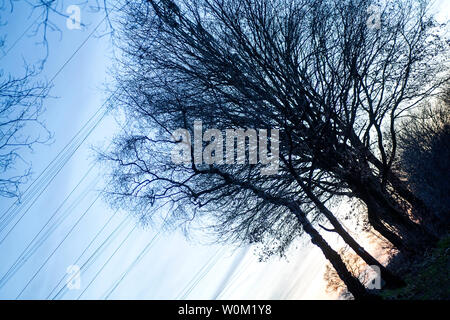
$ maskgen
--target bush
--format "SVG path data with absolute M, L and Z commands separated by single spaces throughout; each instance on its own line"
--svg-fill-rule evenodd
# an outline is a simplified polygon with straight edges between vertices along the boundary
M 400 156 L 399 163 L 400 170 L 405 174 L 411 189 L 418 197 L 422 199 L 429 208 L 433 210 L 447 228 L 449 224 L 450 202 L 449 194 L 450 168 L 450 87 L 444 96 L 435 105 L 425 104 L 420 111 L 410 115 L 407 121 L 403 122 L 399 137 Z

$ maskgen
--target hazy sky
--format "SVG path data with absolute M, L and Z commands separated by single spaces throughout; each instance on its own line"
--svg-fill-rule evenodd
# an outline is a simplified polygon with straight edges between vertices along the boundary
M 317 252 L 306 249 L 297 250 L 290 262 L 278 261 L 259 263 L 249 248 L 240 249 L 200 244 L 196 241 L 188 241 L 178 232 L 159 235 L 144 257 L 125 276 L 109 298 L 270 298 L 285 297 L 288 291 L 291 297 L 315 297 L 317 284 L 322 277 L 320 266 L 323 262 Z M 93 161 L 91 146 L 107 146 L 116 128 L 113 118 L 109 117 L 103 120 L 88 139 L 73 156 L 28 211 L 28 202 L 8 227 L 0 233 L 0 241 L 25 211 L 24 216 L 0 246 L 1 254 L 0 273 L 3 277 L 22 252 L 51 217 L 56 214 L 44 230 L 43 234 L 53 225 L 58 226 L 25 261 L 19 261 L 20 268 L 0 290 L 0 298 L 15 298 L 21 292 L 20 298 L 45 298 L 53 291 L 53 295 L 65 284 L 66 268 L 73 264 L 114 213 L 99 198 L 63 241 L 68 233 L 96 197 L 103 180 L 94 185 L 103 171 L 98 166 L 90 171 L 75 191 L 70 193 L 88 171 Z M 51 162 L 106 99 L 107 95 L 103 89 L 108 80 L 107 70 L 111 63 L 112 52 L 108 37 L 97 37 L 107 24 L 103 23 L 98 32 L 88 40 L 66 65 L 54 80 L 51 95 L 55 98 L 47 99 L 45 118 L 48 128 L 55 134 L 52 145 L 38 146 L 25 157 L 32 163 L 35 178 Z M 134 229 L 135 220 L 129 219 L 102 250 L 81 274 L 81 290 L 65 290 L 64 298 L 103 298 L 125 272 L 156 233 L 152 228 L 143 229 L 139 227 Z M 49 56 L 42 76 L 50 80 L 88 37 L 93 29 L 103 17 L 103 12 L 92 13 L 85 6 L 81 12 L 82 21 L 87 26 L 79 30 L 66 29 L 64 19 L 56 19 L 61 32 L 49 32 Z M 15 73 L 20 72 L 24 62 L 36 62 L 45 52 L 38 42 L 41 38 L 33 37 L 29 31 L 2 60 L 2 67 Z M 16 40 L 35 18 L 26 5 L 18 4 L 12 17 L 2 12 L 4 19 L 8 21 L 6 48 Z M 81 266 L 123 220 L 127 213 L 117 213 L 76 264 Z M 2 214 L 12 203 L 8 200 L 1 203 Z M 63 276 L 64 280 L 57 289 L 53 290 Z M 316 275 L 319 280 L 309 283 Z M 308 287 L 313 287 L 315 291 L 307 292 Z M 300 278 L 305 279 L 306 287 L 301 282 Z M 292 280 L 293 268 L 296 281 Z M 299 293 L 299 288 L 306 290 Z
M 95 166 L 90 170 L 95 158 L 91 146 L 106 148 L 117 127 L 113 118 L 109 116 L 103 120 L 34 203 L 25 201 L 23 207 L 8 228 L 0 232 L 0 279 L 6 273 L 50 217 L 54 216 L 43 232 L 49 231 L 49 237 L 39 242 L 33 254 L 19 262 L 20 268 L 0 289 L 0 298 L 21 298 L 40 299 L 57 292 L 66 284 L 66 267 L 75 264 L 81 266 L 93 253 L 98 252 L 81 273 L 81 289 L 61 291 L 65 299 L 87 298 L 102 299 L 114 288 L 108 298 L 131 299 L 185 298 L 198 299 L 305 299 L 328 298 L 324 291 L 323 275 L 325 260 L 318 249 L 306 244 L 292 250 L 288 261 L 274 259 L 266 263 L 259 263 L 253 253 L 253 248 L 239 248 L 202 245 L 195 241 L 188 241 L 178 232 L 159 234 L 152 228 L 134 228 L 135 220 L 120 212 L 116 214 L 99 199 L 90 207 L 102 186 L 102 168 Z M 46 111 L 44 116 L 48 127 L 54 134 L 53 144 L 38 146 L 25 157 L 32 164 L 35 178 L 41 173 L 99 108 L 108 96 L 104 89 L 109 79 L 107 71 L 111 65 L 112 47 L 107 36 L 97 37 L 106 26 L 105 22 L 93 36 L 73 55 L 103 17 L 103 12 L 93 12 L 86 6 L 81 9 L 81 21 L 87 25 L 80 30 L 68 30 L 64 18 L 54 20 L 62 32 L 49 32 L 49 56 L 42 75 L 49 80 L 68 62 L 53 82 L 52 98 L 45 101 Z M 30 30 L 1 61 L 1 67 L 20 75 L 24 61 L 34 63 L 46 52 Z M 7 25 L 1 27 L 1 33 L 7 35 L 5 48 L 9 48 L 35 19 L 37 12 L 32 13 L 27 5 L 20 1 L 11 16 L 7 7 L 0 12 L 2 21 L 8 21 Z M 438 1 L 439 15 L 448 19 L 449 1 Z M 1 200 L 0 215 L 11 206 L 13 200 Z M 4 241 L 3 237 L 25 211 L 23 217 Z M 65 7 L 71 5 L 71 1 L 63 1 Z M 147 245 L 146 255 L 139 255 Z M 116 229 L 113 237 L 108 241 L 108 236 Z M 49 167 L 58 170 L 57 165 Z M 47 228 L 56 226 L 53 231 Z

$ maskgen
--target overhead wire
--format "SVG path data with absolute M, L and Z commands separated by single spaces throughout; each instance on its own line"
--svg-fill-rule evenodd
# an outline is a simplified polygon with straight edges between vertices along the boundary
M 129 238 L 135 229 L 136 229 L 137 225 L 135 224 L 133 228 L 132 228 L 124 239 L 123 239 L 119 245 L 106 261 L 102 266 L 91 280 L 89 283 L 77 298 L 78 301 L 83 295 L 90 287 L 95 280 L 96 280 L 100 273 L 101 273 L 111 260 L 122 247 L 123 245 Z
M 80 268 L 80 272 L 85 272 L 96 260 L 111 242 L 113 238 L 116 234 L 120 232 L 123 227 L 128 219 L 128 216 L 126 216 L 122 221 L 110 234 L 102 243 L 101 245 L 96 248 L 96 249 L 83 264 Z M 67 288 L 66 286 L 62 286 L 58 292 L 51 299 L 54 300 L 64 295 L 65 291 Z M 67 280 L 68 282 L 72 281 L 73 276 Z M 52 292 L 57 289 L 53 288 Z M 81 254 L 78 258 L 81 259 Z
M 98 29 L 103 22 L 108 18 L 108 14 L 105 15 L 88 35 L 85 40 L 81 42 L 81 43 L 76 49 L 62 65 L 51 78 L 48 84 L 42 89 L 42 93 L 46 91 L 56 78 L 63 70 L 72 60 L 76 55 L 84 46 L 87 42 Z M 0 218 L 0 227 L 2 224 L 3 217 L 17 204 L 22 202 L 18 198 L 2 215 Z M 30 187 L 35 183 L 40 176 L 44 173 L 46 169 L 45 169 L 41 173 L 25 191 L 26 193 Z M 110 95 L 107 101 L 109 101 L 112 96 L 117 92 L 117 88 L 114 93 Z M 112 9 L 116 8 L 118 4 L 116 4 Z M 47 166 L 48 168 L 55 159 Z M 60 153 L 64 151 L 63 149 Z M 37 96 L 35 100 L 37 100 Z
M 155 236 L 153 236 L 144 248 L 131 264 L 129 266 L 127 269 L 121 276 L 111 287 L 105 294 L 105 298 L 104 298 L 106 301 L 122 282 L 130 272 L 142 259 L 150 250 L 153 246 L 155 242 L 155 240 L 159 237 L 160 233 L 159 231 Z
M 100 194 L 91 202 L 89 206 L 70 229 L 64 237 L 59 243 L 56 247 L 43 263 L 41 265 L 24 287 L 16 297 L 16 299 L 20 298 L 20 297 L 39 273 L 53 256 L 56 252 L 79 224 L 99 198 Z
M 219 254 L 222 250 L 222 248 L 218 248 L 215 252 L 202 267 L 198 271 L 194 276 L 186 285 L 184 289 L 179 293 L 175 299 L 178 300 L 184 300 L 208 273 L 217 262 L 220 256 Z
M 77 266 L 79 262 L 84 255 L 97 239 L 103 232 L 110 223 L 115 216 L 116 212 L 115 214 L 110 216 L 110 217 L 107 221 L 91 240 L 82 252 L 78 257 L 73 264 Z M 58 282 L 50 292 L 45 299 L 49 299 L 53 293 L 60 285 L 63 281 L 65 276 L 63 275 Z M 68 280 L 71 281 L 71 280 L 72 279 Z
M 107 112 L 106 110 L 93 124 L 86 134 L 82 137 L 81 141 L 76 143 L 74 146 L 68 149 L 67 154 L 62 154 L 62 159 L 58 159 L 58 161 L 55 168 L 50 168 L 50 170 L 54 171 L 49 177 L 45 176 L 44 177 L 42 182 L 38 182 L 39 186 L 43 184 L 42 188 L 32 192 L 31 198 L 31 202 L 25 210 L 21 213 L 19 217 L 3 238 L 0 241 L 0 245 L 2 244 L 14 229 L 24 217 L 29 212 L 31 208 L 37 201 L 42 194 L 46 191 L 48 187 L 51 183 L 61 171 L 67 163 L 95 129 L 103 119 Z M 20 213 L 21 206 L 16 211 L 12 211 L 9 217 L 0 228 L 0 233 L 4 230 L 11 221 L 13 221 L 15 215 Z M 101 106 L 103 107 L 109 100 L 108 100 Z M 33 194 L 36 193 L 36 196 Z
M 83 176 L 76 185 L 61 203 L 44 225 L 22 251 L 4 275 L 0 279 L 0 289 L 4 286 L 9 279 L 24 265 L 29 258 L 42 244 L 61 223 L 68 217 L 67 210 L 60 215 L 58 218 L 57 215 L 63 206 L 67 203 L 69 199 L 84 181 L 92 170 L 94 166 L 94 164 Z M 80 203 L 80 198 L 84 198 L 90 188 L 86 188 L 81 194 L 80 197 L 76 199 L 76 203 Z M 54 222 L 54 223 L 50 225 L 50 222 Z M 91 188 L 91 185 L 87 186 Z M 98 181 L 93 181 L 96 183 Z M 69 210 L 71 207 L 69 205 Z

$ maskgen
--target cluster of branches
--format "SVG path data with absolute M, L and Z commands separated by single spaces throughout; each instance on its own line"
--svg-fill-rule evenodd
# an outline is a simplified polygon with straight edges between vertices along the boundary
M 434 103 L 430 102 L 425 103 L 422 107 L 411 114 L 402 123 L 399 130 L 399 136 L 400 156 L 397 163 L 398 170 L 404 174 L 413 192 L 419 196 L 439 217 L 442 222 L 442 226 L 444 230 L 448 230 L 450 223 L 450 193 L 448 181 L 450 180 L 450 165 L 448 159 L 450 159 L 450 87 L 448 86 L 441 96 Z
M 42 120 L 43 102 L 48 95 L 52 84 L 36 81 L 49 55 L 49 49 L 48 38 L 49 32 L 62 32 L 59 25 L 71 16 L 66 10 L 69 4 L 67 1 L 44 0 L 33 0 L 31 1 L 23 1 L 22 5 L 30 10 L 31 23 L 28 27 L 24 26 L 25 30 L 20 37 L 14 41 L 8 34 L 0 35 L 0 42 L 1 60 L 5 61 L 12 48 L 24 37 L 31 39 L 38 45 L 42 45 L 45 52 L 40 62 L 35 64 L 25 63 L 24 70 L 0 70 L 0 197 L 20 197 L 20 187 L 29 179 L 31 172 L 31 166 L 24 157 L 25 150 L 30 149 L 38 143 L 45 143 L 51 139 L 51 135 Z M 109 4 L 106 0 L 102 1 L 97 0 L 89 2 L 79 3 L 80 7 L 88 7 L 92 11 L 104 11 L 109 19 Z M 0 10 L 5 12 L 9 11 L 12 18 L 17 13 L 19 0 L 10 0 L 2 3 Z M 0 24 L 7 25 L 9 21 L 7 15 L 2 15 Z
M 419 252 L 436 241 L 436 236 L 427 229 L 427 223 L 439 223 L 439 219 L 392 169 L 397 151 L 396 122 L 402 114 L 433 94 L 442 84 L 447 82 L 448 43 L 439 37 L 439 26 L 428 13 L 427 1 L 397 1 L 384 4 L 369 0 L 270 0 L 183 0 L 126 1 L 121 30 L 123 53 L 117 75 L 119 95 L 115 103 L 125 111 L 127 122 L 123 135 L 117 138 L 115 152 L 101 156 L 112 165 L 111 201 L 148 218 L 162 206 L 170 211 L 172 222 L 203 217 L 214 222 L 215 230 L 222 239 L 272 244 L 273 252 L 282 252 L 299 236 L 306 233 L 322 251 L 355 298 L 370 296 L 348 269 L 340 256 L 321 236 L 319 222 L 326 221 L 344 240 L 367 264 L 380 266 L 384 280 L 391 286 L 403 285 L 403 281 L 384 267 L 351 237 L 330 209 L 331 200 L 344 195 L 356 198 L 366 205 L 369 224 L 402 252 Z M 170 152 L 179 137 L 172 138 L 170 133 L 181 127 L 192 133 L 194 120 L 202 120 L 205 127 L 223 130 L 230 128 L 263 128 L 279 130 L 280 166 L 278 175 L 261 176 L 261 164 L 234 165 L 194 163 L 178 165 L 171 162 Z M 368 7 L 378 3 L 383 24 L 380 29 L 367 28 Z
M 1 174 L 0 179 L 0 197 L 20 197 L 20 186 L 27 181 L 31 172 L 31 166 L 23 156 L 27 149 L 32 149 L 35 144 L 48 142 L 51 137 L 50 133 L 41 119 L 41 115 L 43 111 L 43 100 L 47 95 L 50 87 L 45 83 L 36 82 L 34 78 L 37 72 L 27 67 L 24 75 L 17 77 L 10 75 L 6 75 L 0 68 L 0 170 Z
M 66 19 L 72 19 L 71 12 L 67 10 L 70 5 L 74 5 L 73 2 L 61 0 L 32 0 L 28 1 L 16 0 L 3 1 L 0 7 L 0 11 L 9 12 L 11 16 L 14 16 L 15 11 L 19 10 L 17 7 L 21 1 L 24 7 L 20 10 L 28 9 L 31 23 L 28 27 L 24 25 L 25 31 L 21 37 L 26 36 L 36 42 L 36 45 L 41 45 L 45 51 L 40 63 L 40 68 L 42 69 L 49 56 L 49 37 L 50 33 L 58 33 L 61 38 L 63 32 L 61 25 L 65 25 Z M 92 12 L 104 12 L 108 19 L 113 6 L 106 0 L 86 0 L 81 1 L 76 4 L 80 9 L 80 15 L 83 8 Z M 2 43 L 10 46 L 13 39 L 9 39 L 6 35 L 2 35 Z M 5 14 L 1 19 L 1 24 L 7 25 L 9 20 Z M 86 25 L 81 18 L 80 27 L 85 27 Z
M 43 44 L 45 48 L 45 56 L 37 66 L 24 62 L 25 67 L 20 71 L 15 69 L 11 70 L 0 69 L 0 197 L 21 197 L 21 185 L 27 182 L 31 174 L 31 165 L 24 156 L 27 150 L 32 149 L 36 144 L 45 143 L 51 140 L 51 135 L 42 119 L 43 103 L 49 92 L 51 86 L 47 83 L 36 81 L 48 56 L 48 30 L 59 30 L 54 22 L 54 16 L 66 16 L 63 10 L 63 3 L 59 1 L 50 1 L 40 0 L 26 2 L 24 5 L 29 7 L 31 14 L 36 16 L 35 20 L 28 26 L 20 37 L 14 41 L 7 34 L 1 35 L 0 51 L 2 52 L 0 59 L 4 62 L 10 52 L 19 40 L 25 36 L 39 39 L 39 43 Z M 14 15 L 17 10 L 17 0 L 3 2 L 0 10 L 10 12 L 10 16 Z M 2 15 L 2 24 L 6 26 L 9 22 L 6 15 Z

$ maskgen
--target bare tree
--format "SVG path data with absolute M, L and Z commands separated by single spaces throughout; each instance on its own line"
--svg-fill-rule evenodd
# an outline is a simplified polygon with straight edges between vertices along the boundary
M 63 15 L 57 9 L 58 1 L 36 1 L 27 3 L 34 12 L 39 11 L 36 19 L 25 30 L 22 36 L 30 36 L 39 38 L 44 45 L 46 54 L 41 63 L 36 66 L 25 63 L 24 70 L 8 70 L 0 69 L 0 169 L 1 173 L 0 184 L 0 197 L 20 197 L 20 185 L 27 182 L 31 174 L 31 164 L 25 159 L 24 154 L 27 149 L 32 149 L 36 144 L 49 142 L 51 135 L 42 120 L 43 102 L 48 95 L 51 85 L 37 79 L 48 54 L 47 33 L 49 29 L 56 30 L 51 18 L 53 14 Z M 3 53 L 0 58 L 4 60 L 16 43 L 3 34 L 0 48 Z M 3 4 L 2 10 L 9 9 L 12 14 L 15 10 L 17 1 L 10 1 Z M 6 25 L 9 20 L 4 17 L 2 23 Z
M 37 80 L 49 54 L 48 32 L 63 32 L 60 28 L 61 22 L 69 19 L 70 15 L 67 10 L 69 3 L 65 1 L 32 0 L 24 3 L 30 10 L 31 23 L 25 29 L 20 38 L 14 41 L 6 35 L 2 35 L 2 40 L 0 44 L 0 49 L 3 53 L 0 57 L 3 61 L 19 40 L 24 37 L 31 39 L 44 48 L 44 53 L 39 63 L 31 64 L 26 63 L 24 70 L 12 70 L 8 71 L 0 70 L 0 197 L 20 197 L 20 185 L 26 182 L 31 175 L 31 166 L 23 156 L 26 149 L 32 149 L 35 144 L 49 142 L 51 136 L 42 119 L 44 100 L 48 95 L 52 84 Z M 89 6 L 90 10 L 98 11 L 103 10 L 108 14 L 106 1 L 95 1 Z M 12 17 L 16 10 L 17 0 L 3 2 L 1 9 L 10 11 Z M 2 24 L 8 25 L 8 17 L 2 17 Z M 78 4 L 82 7 L 87 6 L 89 2 Z M 84 26 L 83 22 L 79 21 L 80 25 Z
M 35 82 L 33 78 L 34 74 L 31 70 L 27 69 L 22 77 L 5 76 L 1 73 L 0 88 L 0 169 L 1 173 L 0 184 L 0 196 L 5 197 L 18 197 L 20 194 L 20 185 L 26 182 L 30 174 L 31 170 L 30 166 L 22 156 L 25 149 L 30 149 L 37 143 L 44 143 L 49 141 L 51 135 L 40 118 L 43 111 L 42 103 L 48 92 L 49 87 L 45 84 Z M 22 163 L 18 163 L 19 159 Z
M 161 206 L 170 209 L 172 220 L 211 219 L 219 235 L 229 240 L 270 243 L 274 252 L 282 252 L 304 231 L 322 251 L 355 297 L 367 296 L 363 286 L 348 270 L 338 253 L 328 245 L 317 230 L 318 222 L 325 221 L 343 238 L 366 263 L 382 266 L 347 233 L 329 208 L 331 200 L 344 195 L 358 198 L 366 204 L 369 224 L 401 250 L 419 250 L 434 240 L 433 236 L 412 219 L 407 207 L 416 205 L 408 189 L 390 168 L 397 154 L 395 123 L 400 114 L 431 94 L 447 79 L 440 74 L 447 68 L 440 61 L 445 53 L 445 42 L 434 36 L 437 27 L 428 15 L 425 1 L 400 1 L 379 7 L 383 24 L 380 29 L 367 28 L 368 8 L 377 2 L 367 0 L 329 1 L 310 0 L 284 1 L 161 0 L 126 2 L 122 24 L 123 59 L 116 75 L 120 91 L 115 105 L 122 106 L 128 120 L 123 136 L 117 139 L 116 151 L 103 157 L 112 163 L 113 173 L 110 194 L 114 203 L 136 211 L 141 217 L 148 218 Z M 271 147 L 279 144 L 280 164 L 276 175 L 262 175 L 263 165 L 256 163 L 230 165 L 220 162 L 206 164 L 196 161 L 193 154 L 189 165 L 171 163 L 171 148 L 180 141 L 171 139 L 173 131 L 181 128 L 195 136 L 194 120 L 201 120 L 204 126 L 224 131 L 231 128 L 278 129 L 281 135 L 269 138 Z M 384 269 L 385 277 L 397 283 L 402 282 Z M 215 147 L 214 155 L 223 155 L 225 150 Z

